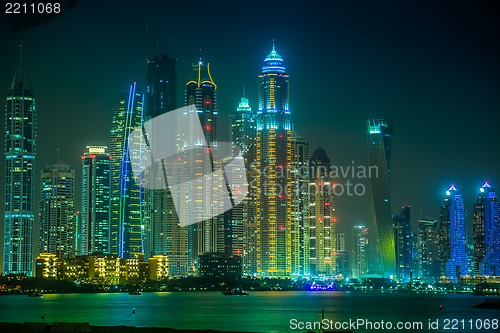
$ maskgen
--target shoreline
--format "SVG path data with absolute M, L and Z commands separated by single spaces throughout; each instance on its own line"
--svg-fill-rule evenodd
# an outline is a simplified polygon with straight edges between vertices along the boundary
M 208 330 L 195 329 L 191 330 L 156 327 L 115 326 L 102 326 L 90 325 L 90 323 L 59 322 L 49 323 L 35 323 L 31 322 L 19 323 L 0 322 L 0 332 L 5 333 L 26 333 L 49 332 L 68 332 L 77 333 L 81 332 L 98 333 L 137 333 L 141 332 L 148 333 L 198 333 L 202 332 L 221 333 L 237 333 L 237 331 L 223 331 L 207 329 Z

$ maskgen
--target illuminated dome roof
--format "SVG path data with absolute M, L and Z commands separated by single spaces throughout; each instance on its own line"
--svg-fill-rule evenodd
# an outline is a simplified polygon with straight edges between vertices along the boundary
M 275 51 L 274 44 L 272 50 L 267 56 L 264 61 L 283 61 L 282 57 Z
M 273 41 L 273 46 L 272 50 L 266 57 L 264 61 L 264 65 L 262 68 L 262 72 L 265 73 L 271 72 L 278 73 L 285 73 L 285 68 L 283 65 L 283 58 L 276 52 L 274 44 L 274 39 Z

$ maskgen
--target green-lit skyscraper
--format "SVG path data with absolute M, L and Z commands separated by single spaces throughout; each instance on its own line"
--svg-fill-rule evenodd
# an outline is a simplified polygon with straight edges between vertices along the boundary
M 81 225 L 79 235 L 79 253 L 82 255 L 88 255 L 97 252 L 105 254 L 110 254 L 111 243 L 110 240 L 111 225 L 110 220 L 110 165 L 111 159 L 106 146 L 88 146 L 86 151 L 82 157 L 82 188 Z
M 372 191 L 372 196 L 374 211 L 374 217 L 375 223 L 372 228 L 376 226 L 380 252 L 382 263 L 382 268 L 384 277 L 396 276 L 396 259 L 395 244 L 391 204 L 390 178 L 392 145 L 393 135 L 393 123 L 391 119 L 381 118 L 376 119 L 370 119 L 367 121 L 369 162 L 371 167 L 376 167 L 378 171 L 377 175 L 371 177 Z
M 140 186 L 134 181 L 132 163 L 140 163 L 141 159 L 140 155 L 144 152 L 141 138 L 136 139 L 137 146 L 129 148 L 129 136 L 135 128 L 139 128 L 142 124 L 143 100 L 143 95 L 139 90 L 134 82 L 131 86 L 129 92 L 121 94 L 117 98 L 115 107 L 111 111 L 111 118 L 109 142 L 109 153 L 111 157 L 111 208 L 110 253 L 125 258 L 129 258 L 139 254 L 143 254 L 142 220 L 141 215 L 142 194 Z M 135 169 L 140 170 L 139 165 Z
M 33 253 L 35 189 L 35 173 L 36 139 L 37 135 L 36 126 L 36 118 L 37 108 L 33 92 L 24 71 L 22 56 L 7 94 L 5 112 L 5 196 L 4 229 L 4 274 L 25 274 L 29 276 L 33 276 Z

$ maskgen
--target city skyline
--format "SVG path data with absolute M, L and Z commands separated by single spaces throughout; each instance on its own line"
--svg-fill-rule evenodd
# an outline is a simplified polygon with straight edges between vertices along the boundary
M 271 41 L 271 37 L 276 37 L 279 49 L 288 54 L 285 58 L 290 58 L 291 63 L 293 67 L 294 80 L 292 80 L 291 88 L 294 96 L 296 96 L 291 102 L 293 106 L 293 104 L 300 105 L 305 100 L 302 97 L 303 92 L 306 96 L 308 95 L 304 93 L 308 88 L 301 90 L 296 90 L 299 84 L 301 84 L 300 68 L 296 60 L 298 55 L 294 55 L 292 51 L 297 46 L 290 42 L 282 44 L 281 43 L 280 39 L 286 41 L 287 34 L 282 31 L 284 30 L 277 29 L 283 36 L 282 38 L 278 38 L 281 36 L 268 36 L 259 41 L 260 46 L 258 46 L 264 50 L 263 55 L 269 47 L 265 41 L 267 37 L 269 45 Z M 340 222 L 339 226 L 345 230 L 348 230 L 347 226 L 351 226 L 355 223 L 368 223 L 369 219 L 369 207 L 366 203 L 368 198 L 338 198 L 341 203 L 343 199 L 349 199 L 350 202 L 344 202 L 345 204 L 338 206 L 343 208 L 338 211 Z M 350 162 L 350 160 L 355 160 L 356 162 L 364 160 L 364 163 L 359 164 L 367 164 L 366 158 L 356 153 L 356 150 L 353 150 L 353 153 L 341 154 L 336 153 L 339 150 L 343 150 L 343 148 L 337 147 L 327 140 L 314 140 L 314 138 L 318 138 L 317 134 L 311 132 L 310 123 L 307 119 L 301 123 L 298 121 L 294 120 L 295 124 L 300 124 L 300 130 L 301 132 L 311 144 L 314 148 L 318 142 L 322 141 L 321 142 L 328 152 L 331 157 L 334 164 L 341 164 L 348 165 Z M 416 201 L 410 198 L 412 196 L 405 196 L 400 193 L 398 195 L 394 195 L 397 199 L 394 200 L 398 201 L 394 204 L 395 208 L 399 206 L 399 202 L 411 205 L 417 208 L 423 207 L 425 215 L 433 216 L 437 217 L 438 211 L 435 204 L 436 201 L 434 199 L 432 205 L 428 203 L 425 205 L 419 205 L 417 199 L 416 204 L 412 203 Z M 365 112 L 367 116 L 362 116 L 365 118 L 360 123 L 356 122 L 355 126 L 343 129 L 339 131 L 334 131 L 334 134 L 332 135 L 332 139 L 339 139 L 335 135 L 337 132 L 339 136 L 347 130 L 352 133 L 347 136 L 348 137 L 354 134 L 362 140 L 362 135 L 359 134 L 363 131 L 362 127 L 362 122 L 366 119 L 368 115 L 373 115 L 367 110 L 361 112 Z M 250 88 L 255 85 L 254 74 L 255 76 L 255 67 L 252 70 L 253 73 L 251 78 L 244 81 L 246 82 L 240 86 L 246 86 L 247 88 L 250 106 L 255 108 L 257 104 L 257 100 L 255 97 L 255 89 Z M 101 104 L 100 113 L 105 114 L 109 109 L 109 107 L 104 108 L 101 106 L 105 104 L 109 106 L 112 102 L 113 99 L 109 96 L 114 96 L 125 87 L 126 88 L 130 82 L 130 81 L 119 83 L 122 87 L 115 91 L 109 91 L 112 89 L 107 87 L 104 91 L 106 92 L 106 102 Z M 398 140 L 395 140 L 396 144 L 400 139 L 404 140 L 405 135 L 411 134 L 413 132 L 406 130 L 405 132 L 405 127 L 409 126 L 408 123 L 402 122 L 397 121 L 398 116 L 395 121 L 396 133 Z M 399 179 L 404 178 L 406 174 L 401 173 L 404 170 L 409 170 L 405 165 L 405 163 L 401 163 L 401 160 L 405 158 L 405 153 L 402 153 L 407 150 L 411 152 L 411 149 L 404 149 L 401 145 L 399 148 L 399 156 L 400 162 L 397 167 L 393 167 L 395 173 L 400 173 Z M 74 168 L 78 168 L 80 166 L 70 161 L 74 160 L 74 156 L 78 156 L 81 155 L 74 150 L 68 150 L 61 146 L 61 155 L 64 155 L 63 159 L 70 162 L 69 164 Z M 199 51 L 195 48 L 196 49 L 189 52 L 189 56 L 183 58 L 179 57 L 179 62 L 184 61 L 184 66 L 178 65 L 179 72 L 186 71 L 190 66 L 185 63 L 189 57 L 189 60 L 193 59 L 195 64 L 197 57 L 195 54 Z M 301 108 L 297 107 L 292 108 L 293 112 L 293 116 L 298 117 L 303 117 L 309 113 L 309 108 L 305 107 Z M 206 55 L 206 58 L 212 61 L 221 61 L 218 59 L 225 59 L 219 55 L 216 56 L 217 50 L 212 48 L 212 55 L 206 51 L 202 51 L 202 56 Z M 81 141 L 85 141 L 85 143 L 79 146 L 77 152 L 81 151 L 82 147 L 86 146 L 88 144 L 106 144 L 106 141 L 100 140 L 93 140 L 87 137 L 87 139 Z M 362 202 L 365 208 L 362 213 L 355 212 L 355 210 L 349 208 L 352 202 L 357 203 Z M 435 186 L 432 188 L 426 188 L 425 192 L 420 192 L 425 194 L 425 196 L 432 196 L 428 193 L 438 193 L 436 194 L 439 198 L 441 195 L 441 191 Z M 232 112 L 234 106 L 226 104 L 224 110 L 221 109 L 221 118 L 227 118 L 228 113 Z M 218 69 L 217 76 L 218 78 L 223 76 L 227 77 L 228 76 L 225 69 L 226 66 L 220 66 L 214 67 Z M 239 99 L 241 93 L 233 96 L 233 94 L 229 94 L 229 90 L 225 90 L 228 92 L 223 94 L 220 93 L 221 97 L 225 95 L 226 102 L 230 99 Z M 61 142 L 58 137 L 52 139 L 48 136 L 44 136 L 44 140 L 50 141 L 54 140 L 59 144 L 51 146 L 67 145 L 69 143 Z M 185 52 L 188 47 L 184 46 L 178 48 L 177 50 L 171 46 L 169 46 L 170 54 L 178 52 Z M 48 108 L 47 112 L 40 115 L 40 121 L 45 120 L 45 124 L 47 124 L 47 118 L 43 118 L 48 116 L 52 111 L 48 111 L 52 108 Z M 448 179 L 445 180 L 446 176 L 445 177 L 439 178 L 438 182 L 455 182 L 460 183 L 456 179 L 461 177 L 453 177 L 453 180 L 448 181 Z M 482 176 L 477 175 L 478 180 L 474 182 L 474 188 L 476 187 L 478 182 L 481 182 L 490 177 Z M 39 93 L 37 93 L 37 89 L 43 89 L 43 80 L 38 79 L 38 85 L 40 88 L 35 88 L 35 92 L 39 100 Z M 184 82 L 187 76 L 179 74 L 178 75 L 178 82 Z M 102 119 L 102 114 L 93 120 L 91 128 L 95 127 L 97 122 L 94 120 L 98 119 Z M 143 60 L 141 64 L 138 63 L 131 67 L 142 66 L 142 70 L 145 67 L 145 60 L 141 59 Z M 490 164 L 481 164 L 486 168 L 493 168 L 496 166 L 492 163 Z M 260 61 L 261 55 L 251 61 L 254 65 Z M 40 159 L 47 158 L 46 155 L 50 155 L 50 152 L 45 149 L 46 153 L 39 157 Z M 470 211 L 470 204 L 471 200 L 465 200 L 466 208 Z M 64 132 L 68 129 L 59 128 L 60 131 L 54 131 L 57 133 L 61 133 L 64 137 Z M 37 67 L 32 67 L 29 72 L 32 70 L 36 73 L 41 70 Z M 358 146 L 359 151 L 366 150 L 366 145 Z M 426 174 L 432 179 L 438 176 L 435 174 Z M 153 56 L 153 52 L 147 52 L 147 58 Z M 99 131 L 95 131 L 101 136 L 107 134 Z M 31 57 L 29 62 L 33 63 L 36 57 Z M 50 61 L 45 56 L 41 58 L 50 63 Z M 245 65 L 245 61 L 237 61 L 241 65 Z M 144 77 L 144 69 L 141 73 L 138 77 Z M 491 179 L 494 183 L 498 178 L 492 177 Z M 42 161 L 38 165 L 43 165 L 48 163 Z M 339 115 L 332 114 L 333 120 Z M 221 135 L 226 135 L 228 134 L 221 130 Z M 336 124 L 332 122 L 332 128 L 336 129 L 335 128 Z M 424 190 L 419 187 L 417 192 L 424 191 Z M 11 34 L 9 41 L 12 39 L 16 39 Z M 12 75 L 6 70 L 6 76 Z M 466 193 L 473 193 L 467 190 L 462 192 Z M 389 109 L 387 112 L 390 117 L 391 112 Z M 241 87 L 235 87 L 235 89 L 241 90 Z M 139 83 L 138 86 L 144 87 L 144 85 Z M 343 76 L 344 80 L 350 76 Z M 50 102 L 48 98 L 45 98 L 46 102 Z M 375 104 L 378 109 L 381 105 Z M 358 155 L 359 158 L 350 158 Z M 376 113 L 386 114 L 382 111 Z M 44 126 L 45 127 L 39 126 L 46 129 L 50 127 Z M 75 151 L 75 154 L 70 153 L 70 151 Z M 106 57 L 105 52 L 101 56 Z M 77 108 L 79 107 L 76 102 L 75 107 Z M 419 122 L 419 119 L 415 119 L 415 121 Z M 428 126 L 432 127 L 432 124 L 428 124 Z M 396 161 L 393 161 L 393 165 L 395 165 Z M 447 161 L 440 161 L 444 163 L 447 163 Z M 446 169 L 445 165 L 443 165 L 443 169 Z M 342 226 L 342 222 L 347 223 Z M 218 80 L 220 83 L 225 81 Z M 196 38 L 193 38 L 195 44 Z M 253 89 L 253 98 L 251 97 L 252 93 Z M 333 154 L 330 152 L 332 151 L 336 152 Z M 77 6 L 75 10 L 79 10 Z M 333 66 L 336 62 L 332 62 Z M 138 79 L 137 81 L 139 82 L 142 80 Z M 64 101 L 63 97 L 60 101 Z M 85 124 L 84 120 L 81 124 Z M 484 135 L 488 135 L 487 131 Z M 470 223 L 470 219 L 468 219 L 468 223 Z M 339 112 L 340 115 L 344 112 Z M 106 123 L 105 118 L 103 123 Z M 395 146 L 394 150 L 398 149 Z M 438 169 L 437 173 L 441 172 Z M 481 171 L 477 173 L 485 172 L 480 170 Z M 417 173 L 416 177 L 420 176 Z M 222 128 L 225 126 L 218 126 Z M 459 181 L 463 184 L 465 182 Z M 138 67 L 135 68 L 136 72 Z M 85 90 L 78 90 L 81 91 L 87 91 Z M 74 77 L 73 80 L 77 80 Z M 457 137 L 456 140 L 460 140 Z M 342 162 L 336 162 L 338 161 L 344 161 Z M 461 173 L 458 170 L 457 173 Z M 472 196 L 474 194 L 468 194 Z M 394 214 L 397 212 L 391 212 Z M 27 30 L 26 34 L 29 32 Z M 317 131 L 320 133 L 322 131 Z M 464 172 L 462 169 L 462 174 Z M 402 184 L 407 184 L 406 182 Z M 50 25 L 51 23 L 46 24 Z M 85 134 L 88 135 L 88 132 Z M 52 122 L 52 126 L 54 125 Z M 400 182 L 396 182 L 399 184 Z M 356 140 L 352 141 L 355 142 Z M 45 116 L 43 117 L 41 115 Z

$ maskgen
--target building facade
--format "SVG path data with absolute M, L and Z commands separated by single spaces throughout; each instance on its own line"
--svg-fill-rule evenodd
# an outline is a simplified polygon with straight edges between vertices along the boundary
M 261 73 L 258 78 L 257 136 L 256 145 L 256 212 L 257 234 L 257 273 L 263 276 L 285 276 L 292 273 L 292 243 L 291 236 L 292 206 L 291 179 L 292 157 L 292 145 L 290 111 L 289 104 L 289 77 L 285 69 L 282 58 L 273 47 L 272 51 L 265 58 Z
M 487 276 L 500 276 L 500 205 L 495 191 L 488 182 L 485 182 L 479 191 L 477 202 L 474 208 L 474 267 L 479 266 L 479 274 Z M 483 230 L 483 235 L 476 238 L 476 227 L 480 230 Z M 476 244 L 478 245 L 479 251 L 476 252 Z M 482 254 L 480 257 L 475 254 Z M 477 220 L 475 214 L 478 213 Z M 481 256 L 484 260 L 481 262 Z M 477 243 L 476 239 L 480 240 Z M 480 205 L 478 208 L 476 205 Z
M 111 111 L 110 132 L 108 150 L 111 157 L 111 192 L 110 196 L 111 208 L 110 253 L 123 258 L 130 258 L 143 253 L 142 212 L 142 191 L 140 185 L 134 180 L 132 163 L 139 163 L 143 148 L 140 144 L 136 147 L 129 147 L 129 136 L 135 128 L 141 128 L 143 112 L 143 95 L 139 90 L 135 82 L 130 87 L 129 92 L 120 94 L 117 98 L 115 106 Z M 140 138 L 134 142 L 141 142 Z
M 28 276 L 33 276 L 33 269 L 35 206 L 35 165 L 37 132 L 36 125 L 37 105 L 33 91 L 24 72 L 22 57 L 22 52 L 20 61 L 7 94 L 5 111 L 5 180 L 4 241 L 4 259 L 3 274 L 24 274 Z
M 447 278 L 453 281 L 457 281 L 462 276 L 468 276 L 468 264 L 466 234 L 466 214 L 462 196 L 453 184 L 446 192 L 441 209 L 440 243 L 441 257 L 444 264 L 444 273 Z
M 69 258 L 77 256 L 77 231 L 74 193 L 75 195 L 75 171 L 70 169 L 70 166 L 58 159 L 52 164 L 45 167 L 41 172 L 41 192 L 39 212 L 39 253 L 48 253 L 53 254 L 60 258 Z
M 373 206 L 374 208 L 375 225 L 378 236 L 378 249 L 379 247 L 382 263 L 382 268 L 384 277 L 396 276 L 396 260 L 395 243 L 393 226 L 391 204 L 390 176 L 393 133 L 393 123 L 391 119 L 378 118 L 380 119 L 370 119 L 367 121 L 368 129 L 368 149 L 370 166 L 376 166 L 378 171 L 377 177 L 371 177 Z
M 409 282 L 412 274 L 412 234 L 410 216 L 410 206 L 403 206 L 400 213 L 401 214 L 393 216 L 396 258 L 396 276 L 400 282 Z
M 369 229 L 363 225 L 358 225 L 354 227 L 354 244 L 352 260 L 352 278 L 363 278 L 368 272 L 368 255 L 367 251 L 368 241 L 368 233 Z
M 111 158 L 105 146 L 87 146 L 87 150 L 82 157 L 82 202 L 80 216 L 79 247 L 79 255 L 89 255 L 95 252 L 106 254 L 110 254 L 111 250 L 111 244 L 110 240 L 111 232 L 110 209 L 111 168 Z
M 309 179 L 308 194 L 309 192 L 308 209 L 309 220 L 308 224 L 309 230 L 308 234 L 309 238 L 308 244 L 309 250 L 309 270 L 311 275 L 316 276 L 331 276 L 336 274 L 336 243 L 337 239 L 336 234 L 335 204 L 334 195 L 334 181 L 330 176 L 330 160 L 325 151 L 321 148 L 317 148 L 313 153 L 309 161 Z
M 434 219 L 424 218 L 420 218 L 418 222 L 418 237 L 417 241 L 418 265 L 418 273 L 422 280 L 425 281 L 432 282 L 438 279 L 439 275 L 439 257 L 438 252 L 439 246 L 438 221 Z

